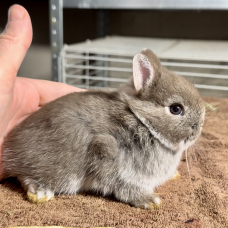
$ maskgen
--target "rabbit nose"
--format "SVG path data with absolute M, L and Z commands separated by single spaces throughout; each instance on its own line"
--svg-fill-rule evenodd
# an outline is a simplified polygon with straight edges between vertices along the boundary
M 198 124 L 196 123 L 194 123 L 191 127 L 193 130 L 197 128 Z

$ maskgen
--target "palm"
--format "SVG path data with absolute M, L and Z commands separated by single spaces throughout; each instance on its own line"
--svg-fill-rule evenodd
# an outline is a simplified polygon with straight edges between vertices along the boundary
M 6 135 L 13 127 L 19 123 L 26 117 L 33 112 L 36 111 L 39 106 L 40 100 L 39 94 L 34 85 L 25 79 L 21 80 L 20 78 L 16 78 L 14 89 L 12 93 L 12 98 L 13 98 L 11 102 L 8 106 L 9 108 L 8 115 L 12 118 L 9 120 L 7 128 L 5 130 L 4 135 Z

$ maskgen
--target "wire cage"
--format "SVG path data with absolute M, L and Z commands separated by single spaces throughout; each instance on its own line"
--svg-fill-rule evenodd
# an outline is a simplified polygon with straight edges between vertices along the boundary
M 207 96 L 228 97 L 228 42 L 222 41 L 209 41 L 169 39 L 143 38 L 111 36 L 94 40 L 88 40 L 82 43 L 68 45 L 64 45 L 59 59 L 60 69 L 60 76 L 59 81 L 78 87 L 89 89 L 106 87 L 113 88 L 117 88 L 131 77 L 132 73 L 132 60 L 134 55 L 141 52 L 142 49 L 149 48 L 160 58 L 162 65 L 182 76 L 194 83 L 202 95 Z

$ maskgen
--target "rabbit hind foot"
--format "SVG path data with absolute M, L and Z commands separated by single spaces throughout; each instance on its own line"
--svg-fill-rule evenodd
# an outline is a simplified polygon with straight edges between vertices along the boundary
M 35 193 L 34 193 L 30 191 L 27 192 L 27 196 L 28 200 L 32 203 L 41 204 L 39 203 L 44 203 L 50 200 L 54 197 L 54 192 L 53 192 L 49 190 L 44 190 L 46 191 L 40 190 Z
M 180 178 L 181 176 L 179 172 L 177 170 L 174 175 L 173 174 L 173 178 L 172 176 L 170 180 L 176 180 Z

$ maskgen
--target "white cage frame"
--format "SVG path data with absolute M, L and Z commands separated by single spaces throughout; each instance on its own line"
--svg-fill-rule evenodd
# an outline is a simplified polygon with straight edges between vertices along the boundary
M 59 81 L 79 87 L 89 89 L 105 87 L 116 88 L 122 83 L 127 81 L 132 74 L 132 60 L 134 55 L 138 53 L 144 48 L 149 48 L 154 51 L 161 60 L 162 65 L 185 77 L 189 80 L 193 82 L 203 95 L 214 95 L 224 97 L 228 97 L 228 42 L 180 40 L 174 39 L 137 38 L 131 37 L 111 36 L 91 41 L 89 40 L 82 43 L 70 45 L 65 45 L 59 58 L 61 71 Z

